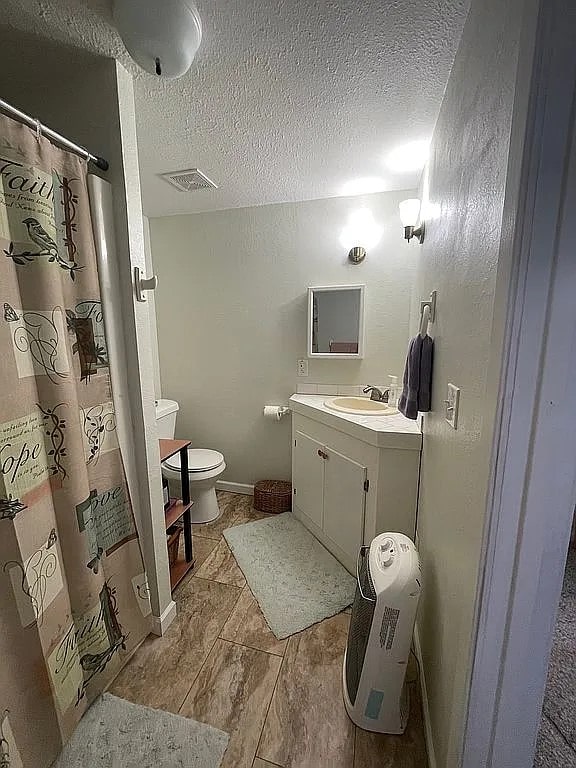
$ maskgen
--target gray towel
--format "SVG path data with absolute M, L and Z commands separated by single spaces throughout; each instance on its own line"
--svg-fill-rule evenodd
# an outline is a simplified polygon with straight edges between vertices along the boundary
M 398 403 L 398 408 L 403 415 L 410 419 L 416 420 L 419 412 L 429 411 L 431 406 L 431 394 L 433 351 L 433 341 L 427 334 L 423 337 L 419 334 L 410 341 L 403 379 L 403 390 Z

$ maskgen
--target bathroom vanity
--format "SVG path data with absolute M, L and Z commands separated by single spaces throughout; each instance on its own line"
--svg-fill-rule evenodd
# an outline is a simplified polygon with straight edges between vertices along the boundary
M 295 394 L 289 399 L 292 412 L 292 457 L 293 513 L 334 555 L 351 573 L 355 573 L 358 550 L 362 544 L 368 544 L 377 534 L 387 531 L 401 532 L 413 538 L 416 511 L 419 458 L 422 440 L 419 422 L 410 421 L 398 412 L 383 416 L 338 412 L 325 405 L 326 401 L 334 399 L 324 395 Z

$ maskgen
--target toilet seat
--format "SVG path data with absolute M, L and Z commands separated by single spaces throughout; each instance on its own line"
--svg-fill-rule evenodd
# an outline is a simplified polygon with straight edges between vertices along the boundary
M 188 454 L 188 470 L 189 474 L 208 472 L 221 466 L 224 462 L 224 458 L 223 454 L 215 450 L 199 448 L 189 448 L 187 452 Z M 181 470 L 180 452 L 162 462 L 166 468 L 178 472 Z

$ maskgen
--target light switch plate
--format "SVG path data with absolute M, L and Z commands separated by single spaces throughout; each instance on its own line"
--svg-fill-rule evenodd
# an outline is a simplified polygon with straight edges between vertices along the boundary
M 449 383 L 447 387 L 447 396 L 444 402 L 445 408 L 445 420 L 451 425 L 453 429 L 457 429 L 458 421 L 459 400 L 460 396 L 460 389 L 453 384 Z
M 308 359 L 299 359 L 297 362 L 297 375 L 300 377 L 308 377 L 309 373 L 308 368 Z

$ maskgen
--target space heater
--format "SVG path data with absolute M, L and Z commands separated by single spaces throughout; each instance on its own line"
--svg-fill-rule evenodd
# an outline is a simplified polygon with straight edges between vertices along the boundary
M 376 537 L 371 544 L 360 549 L 357 565 L 357 584 L 343 669 L 344 702 L 348 715 L 355 724 L 366 730 L 391 734 L 402 734 L 405 730 L 410 709 L 409 694 L 405 679 L 421 586 L 421 574 L 418 554 L 412 541 L 405 535 L 398 533 L 385 533 Z

